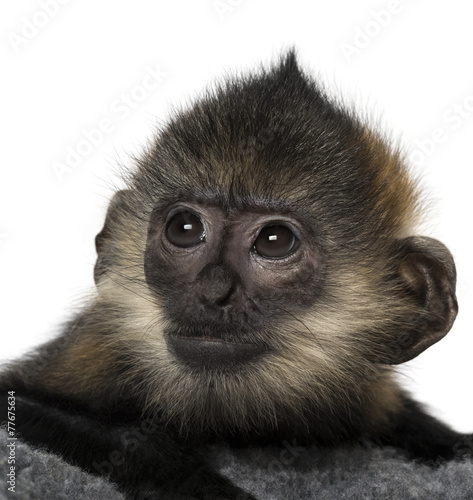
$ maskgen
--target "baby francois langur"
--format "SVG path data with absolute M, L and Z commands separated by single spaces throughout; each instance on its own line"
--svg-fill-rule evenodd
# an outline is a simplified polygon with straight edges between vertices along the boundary
M 449 332 L 457 313 L 454 261 L 446 247 L 436 240 L 416 235 L 420 196 L 399 152 L 353 113 L 327 97 L 322 88 L 301 70 L 291 50 L 269 69 L 230 79 L 207 93 L 190 108 L 180 112 L 161 130 L 127 177 L 127 187 L 113 195 L 103 228 L 96 238 L 95 293 L 65 327 L 62 335 L 22 360 L 5 367 L 0 377 L 2 419 L 15 402 L 17 431 L 25 441 L 57 453 L 86 470 L 109 476 L 130 499 L 177 498 L 253 498 L 213 470 L 206 462 L 206 446 L 219 440 L 242 446 L 293 441 L 323 445 L 364 441 L 401 448 L 411 457 L 434 461 L 459 457 L 468 439 L 430 416 L 399 387 L 391 367 L 414 358 Z M 146 440 L 129 439 L 137 428 L 146 434 Z

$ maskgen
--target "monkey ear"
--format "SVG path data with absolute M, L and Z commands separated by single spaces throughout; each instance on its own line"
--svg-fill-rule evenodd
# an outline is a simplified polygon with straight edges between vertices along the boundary
M 116 192 L 110 202 L 107 212 L 103 228 L 97 235 L 95 239 L 95 243 L 97 254 L 97 258 L 94 269 L 94 278 L 96 285 L 100 281 L 101 277 L 105 275 L 107 269 L 113 262 L 113 253 L 110 249 L 110 244 L 118 222 L 120 218 L 120 214 L 125 210 L 127 197 L 128 197 L 128 190 L 121 190 Z
M 401 242 L 404 249 L 398 270 L 398 276 L 403 292 L 418 310 L 412 319 L 412 329 L 397 342 L 395 346 L 391 344 L 388 349 L 389 364 L 397 364 L 405 362 L 417 356 L 426 349 L 444 337 L 452 326 L 458 311 L 458 307 L 455 294 L 456 272 L 453 257 L 447 248 L 437 240 L 426 237 L 409 237 Z

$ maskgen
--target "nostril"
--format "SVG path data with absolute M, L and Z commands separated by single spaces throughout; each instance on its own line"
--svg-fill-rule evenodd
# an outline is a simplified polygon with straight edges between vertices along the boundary
M 228 305 L 229 305 L 230 301 L 234 291 L 234 287 L 231 287 L 228 291 L 226 295 L 221 298 L 216 300 L 215 303 L 217 305 L 222 307 Z
M 213 286 L 203 290 L 202 294 L 202 298 L 204 302 L 208 305 L 214 305 L 222 307 L 229 304 L 234 291 L 234 286 Z

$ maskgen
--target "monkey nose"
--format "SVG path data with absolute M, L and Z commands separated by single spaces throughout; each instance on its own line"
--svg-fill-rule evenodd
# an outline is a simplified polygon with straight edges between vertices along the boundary
M 200 294 L 202 301 L 205 305 L 222 307 L 228 305 L 235 291 L 235 285 L 230 272 L 225 267 L 218 265 L 204 268 L 199 276 L 200 284 Z

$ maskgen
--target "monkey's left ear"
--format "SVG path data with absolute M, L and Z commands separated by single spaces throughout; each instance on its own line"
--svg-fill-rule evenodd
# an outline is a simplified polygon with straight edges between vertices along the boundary
M 398 269 L 398 275 L 403 292 L 415 306 L 417 311 L 412 319 L 408 318 L 408 322 L 413 324 L 411 329 L 397 342 L 388 346 L 387 356 L 389 364 L 397 364 L 405 362 L 415 357 L 445 336 L 452 326 L 458 311 L 458 307 L 455 294 L 456 272 L 453 257 L 447 248 L 437 240 L 426 237 L 409 237 L 402 241 L 403 252 Z
M 113 252 L 112 243 L 112 237 L 115 233 L 121 215 L 126 208 L 126 202 L 128 193 L 127 189 L 116 192 L 111 200 L 107 211 L 104 225 L 102 229 L 97 235 L 95 239 L 95 243 L 97 254 L 97 258 L 94 269 L 94 279 L 97 285 L 101 278 L 105 274 L 107 269 L 113 264 L 113 256 L 117 253 Z

